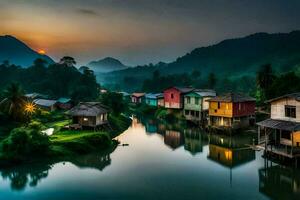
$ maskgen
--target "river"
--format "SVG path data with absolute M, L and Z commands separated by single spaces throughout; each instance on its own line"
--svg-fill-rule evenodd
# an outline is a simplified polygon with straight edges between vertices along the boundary
M 261 151 L 254 151 L 245 146 L 251 144 L 256 135 L 252 133 L 244 133 L 237 136 L 207 134 L 196 129 L 183 128 L 178 123 L 174 126 L 164 123 L 160 124 L 152 120 L 145 120 L 139 121 L 135 117 L 130 128 L 116 138 L 123 144 L 129 144 L 118 146 L 115 151 L 109 154 L 96 154 L 84 156 L 73 162 L 45 163 L 34 164 L 0 171 L 0 199 L 28 199 L 32 200 L 39 199 L 163 199 L 252 199 L 300 199 L 300 170 L 278 165 L 263 159 Z

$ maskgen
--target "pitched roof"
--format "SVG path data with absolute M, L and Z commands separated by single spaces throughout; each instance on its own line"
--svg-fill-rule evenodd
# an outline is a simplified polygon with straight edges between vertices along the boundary
M 173 86 L 175 87 L 171 87 L 164 89 L 166 90 L 174 88 L 182 93 L 186 93 L 190 92 L 194 90 L 194 88 L 190 87 L 183 87 Z
M 43 98 L 47 98 L 47 95 L 42 94 L 38 93 L 31 93 L 29 94 L 25 94 L 25 97 L 32 99 Z
M 144 96 L 147 98 L 152 99 L 163 98 L 163 94 L 161 93 L 149 93 Z
M 294 93 L 288 94 L 278 97 L 271 99 L 265 102 L 268 103 L 282 99 L 287 98 L 292 98 L 296 100 L 296 101 L 300 101 L 300 92 L 298 93 Z
M 195 93 L 203 97 L 215 97 L 216 95 L 216 91 L 208 89 L 196 89 L 194 90 L 190 93 Z
M 39 106 L 48 107 L 50 107 L 56 104 L 58 102 L 55 100 L 41 99 L 36 99 L 32 102 Z
M 71 99 L 69 98 L 59 98 L 57 101 L 57 102 L 62 103 L 67 103 L 71 101 Z
M 271 119 L 267 119 L 263 121 L 257 123 L 257 125 L 269 128 L 277 129 L 281 130 L 292 131 L 299 131 L 300 129 L 300 123 L 289 121 L 279 120 Z
M 145 93 L 132 93 L 131 97 L 132 96 L 137 97 L 141 97 L 145 96 Z
M 208 100 L 206 101 L 210 101 L 225 102 L 242 102 L 257 101 L 253 98 L 242 94 L 234 93 L 228 93 L 218 96 L 215 97 Z
M 108 112 L 108 108 L 100 103 L 98 102 L 81 102 L 76 106 L 71 109 L 68 113 L 69 114 L 73 116 L 96 116 L 100 114 L 103 114 Z

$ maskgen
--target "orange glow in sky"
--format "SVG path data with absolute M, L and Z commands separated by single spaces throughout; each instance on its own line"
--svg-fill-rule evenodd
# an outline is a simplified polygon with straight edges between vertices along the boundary
M 38 53 L 43 55 L 46 54 L 45 50 L 41 50 L 43 49 L 39 50 L 38 49 Z

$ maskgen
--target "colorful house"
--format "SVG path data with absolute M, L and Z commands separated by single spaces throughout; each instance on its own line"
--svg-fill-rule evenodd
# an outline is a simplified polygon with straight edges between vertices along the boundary
M 184 96 L 185 94 L 190 92 L 194 90 L 193 88 L 187 87 L 171 87 L 164 90 L 164 100 L 165 108 L 178 109 L 182 109 L 184 106 Z
M 209 102 L 206 101 L 216 96 L 216 92 L 212 90 L 195 89 L 195 90 L 184 95 L 184 115 L 187 120 L 198 122 L 203 120 L 207 118 L 209 106 Z
M 73 106 L 73 101 L 69 98 L 59 98 L 57 101 L 57 107 L 64 110 L 68 110 L 72 108 Z
M 294 94 L 289 94 L 276 98 L 272 99 L 266 102 L 271 104 L 271 115 L 270 119 L 267 119 L 258 123 L 258 143 L 269 153 L 290 158 L 294 158 L 300 155 L 300 93 L 292 93 Z
M 133 93 L 131 96 L 131 102 L 135 104 L 139 104 L 144 102 L 145 97 L 145 93 Z
M 233 129 L 244 128 L 254 123 L 255 119 L 255 99 L 251 97 L 240 94 L 234 93 L 228 93 L 223 95 L 212 98 L 208 100 L 209 104 L 209 126 L 216 128 L 231 128 Z
M 158 93 L 154 94 L 153 93 L 149 93 L 145 95 L 145 101 L 147 105 L 152 106 L 159 107 L 157 106 L 161 107 L 164 106 L 164 97 L 162 93 Z

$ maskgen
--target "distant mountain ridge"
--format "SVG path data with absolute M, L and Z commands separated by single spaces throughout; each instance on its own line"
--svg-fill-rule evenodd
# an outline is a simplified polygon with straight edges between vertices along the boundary
M 24 43 L 14 37 L 9 35 L 4 35 L 6 36 L 0 36 L 0 62 L 7 60 L 12 64 L 19 65 L 26 68 L 27 67 L 31 66 L 33 63 L 37 58 L 41 58 L 45 60 L 50 64 L 54 63 L 54 62 L 50 57 L 46 55 L 42 55 L 33 50 L 28 46 Z
M 111 84 L 113 82 L 119 85 L 122 85 L 121 81 L 125 79 L 130 80 L 135 79 L 135 82 L 142 84 L 143 80 L 152 76 L 152 74 L 155 70 L 159 70 L 161 74 L 191 73 L 194 70 L 198 70 L 204 79 L 211 72 L 222 78 L 226 77 L 228 78 L 246 75 L 254 76 L 260 66 L 267 63 L 271 64 L 276 71 L 288 71 L 293 69 L 300 64 L 300 31 L 293 31 L 289 33 L 276 33 L 272 34 L 266 33 L 256 33 L 242 38 L 228 39 L 214 45 L 197 48 L 183 56 L 178 58 L 173 62 L 165 64 L 139 66 L 109 73 L 104 76 L 99 76 L 98 80 L 105 84 L 107 83 Z
M 110 57 L 106 57 L 106 58 L 96 61 L 93 61 L 87 64 L 87 66 L 95 72 L 102 73 L 111 72 L 116 70 L 120 70 L 128 68 L 128 66 L 126 66 L 118 60 L 114 58 Z

